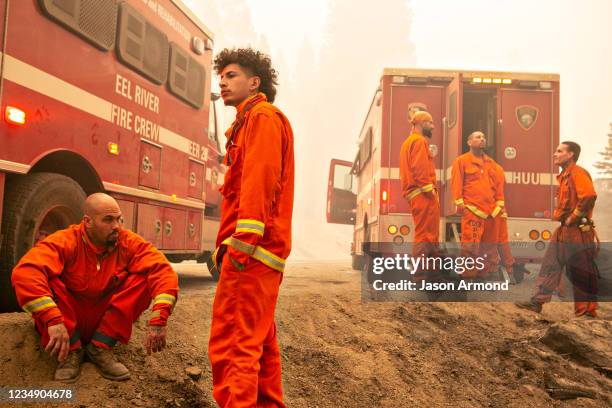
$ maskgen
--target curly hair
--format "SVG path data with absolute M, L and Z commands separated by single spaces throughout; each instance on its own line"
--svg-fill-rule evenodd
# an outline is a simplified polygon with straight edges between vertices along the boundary
M 251 74 L 260 78 L 260 82 L 259 91 L 264 93 L 270 103 L 273 103 L 277 92 L 276 88 L 278 73 L 271 65 L 271 61 L 269 56 L 259 51 L 256 51 L 251 48 L 228 49 L 226 48 L 217 55 L 214 60 L 214 68 L 217 74 L 220 74 L 226 66 L 234 63 L 239 65 Z

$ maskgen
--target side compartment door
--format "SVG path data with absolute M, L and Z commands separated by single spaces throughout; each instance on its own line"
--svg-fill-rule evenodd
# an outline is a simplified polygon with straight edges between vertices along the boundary
M 462 125 L 463 103 L 463 78 L 461 74 L 457 74 L 456 76 L 447 87 L 446 94 L 446 110 L 445 125 L 443 128 L 445 132 L 444 136 L 445 140 L 443 164 L 441 178 L 444 182 L 443 195 L 442 216 L 448 216 L 454 215 L 456 210 L 452 194 L 450 181 L 451 175 L 451 169 L 454 161 L 458 156 L 462 154 Z
M 353 163 L 346 161 L 336 159 L 332 159 L 330 166 L 327 195 L 326 217 L 328 223 L 334 223 L 351 225 L 355 225 L 356 197 L 356 186 L 351 171 Z
M 500 88 L 498 95 L 499 128 L 498 133 L 498 162 L 504 169 L 506 177 L 505 204 L 509 217 L 538 218 L 550 218 L 553 204 L 553 191 L 555 180 L 552 161 L 553 143 L 553 92 L 549 91 Z

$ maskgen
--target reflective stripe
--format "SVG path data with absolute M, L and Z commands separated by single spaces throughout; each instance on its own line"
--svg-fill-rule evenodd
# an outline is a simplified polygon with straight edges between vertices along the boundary
M 463 198 L 460 198 L 455 200 L 455 205 L 464 205 L 464 201 Z
M 113 338 L 102 333 L 96 331 L 91 339 L 104 344 L 110 347 L 114 347 L 117 342 L 117 340 Z
M 503 209 L 499 206 L 496 206 L 493 211 L 491 215 L 494 219 L 502 210 Z
M 231 237 L 223 241 L 223 243 L 232 247 L 237 250 L 245 253 L 249 255 L 252 255 L 255 251 L 256 249 L 254 245 L 249 244 L 235 238 Z
M 69 344 L 73 345 L 74 344 L 80 340 L 80 333 L 78 329 L 75 329 L 74 333 L 73 334 L 70 338 L 69 340 Z
M 257 234 L 263 236 L 265 228 L 265 225 L 261 222 L 257 220 L 249 219 L 241 219 L 237 221 L 236 232 L 248 232 Z
M 161 303 L 168 304 L 172 306 L 174 306 L 176 302 L 176 297 L 172 295 L 165 293 L 163 293 L 158 295 L 154 298 L 153 305 Z
M 466 204 L 465 207 L 469 209 L 470 211 L 476 215 L 481 218 L 485 219 L 489 216 L 486 213 L 474 206 L 470 204 Z
M 431 183 L 418 188 L 417 188 L 413 190 L 405 196 L 407 200 L 410 200 L 423 192 L 428 192 L 433 191 L 434 185 Z
M 498 200 L 497 202 L 496 200 L 496 205 L 500 207 L 504 207 L 505 206 L 505 202 L 502 200 Z
M 228 245 L 238 250 L 247 254 L 269 267 L 280 272 L 283 272 L 285 267 L 285 260 L 260 246 L 254 246 L 243 242 L 235 238 L 231 237 L 224 240 L 222 244 Z
M 252 256 L 255 259 L 263 263 L 271 268 L 276 270 L 280 272 L 284 272 L 285 263 L 283 259 L 268 251 L 263 248 L 258 246 Z
M 43 296 L 27 303 L 22 307 L 24 310 L 30 314 L 43 310 L 48 308 L 57 307 L 57 306 L 51 297 Z

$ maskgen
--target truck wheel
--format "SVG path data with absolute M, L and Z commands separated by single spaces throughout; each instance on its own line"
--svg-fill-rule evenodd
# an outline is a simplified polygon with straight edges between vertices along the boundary
M 80 186 L 72 179 L 62 175 L 51 173 L 34 173 L 27 175 L 8 178 L 5 188 L 2 229 L 4 238 L 0 250 L 0 310 L 5 311 L 19 310 L 11 282 L 12 269 L 22 256 L 38 241 L 58 230 L 79 222 L 82 217 L 82 208 L 86 195 Z
M 352 256 L 352 268 L 353 270 L 362 271 L 364 266 L 365 259 L 364 255 L 360 255 L 354 254 Z

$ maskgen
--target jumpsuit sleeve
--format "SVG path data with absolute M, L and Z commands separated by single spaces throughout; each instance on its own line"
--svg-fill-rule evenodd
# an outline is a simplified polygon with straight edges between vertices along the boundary
M 584 171 L 576 171 L 574 175 L 574 181 L 578 200 L 576 206 L 573 211 L 572 216 L 574 218 L 580 218 L 586 216 L 593 209 L 597 196 L 590 175 Z
M 168 318 L 172 312 L 178 297 L 178 276 L 162 253 L 151 244 L 135 234 L 130 234 L 128 242 L 128 250 L 131 256 L 128 265 L 129 273 L 146 274 L 147 283 L 153 302 L 151 317 L 149 321 L 149 325 L 158 326 L 165 326 Z
M 278 198 L 281 186 L 283 151 L 283 135 L 281 121 L 274 112 L 258 111 L 250 119 L 245 134 L 244 164 L 242 173 L 236 230 L 232 235 L 228 251 L 230 258 L 243 266 L 247 263 L 264 234 L 267 222 Z
M 454 201 L 455 205 L 464 205 L 463 192 L 463 180 L 464 176 L 463 172 L 463 168 L 460 157 L 454 161 L 452 168 L 451 175 L 451 188 Z
M 63 323 L 63 315 L 53 299 L 53 294 L 49 286 L 49 279 L 61 276 L 66 261 L 76 249 L 76 244 L 66 232 L 60 231 L 39 242 L 25 254 L 12 271 L 12 283 L 20 306 L 34 318 L 43 322 L 46 327 Z
M 412 158 L 408 164 L 414 180 L 418 187 L 427 189 L 434 186 L 432 181 L 428 172 L 429 148 L 427 141 L 422 137 L 413 142 L 409 148 L 410 155 Z

